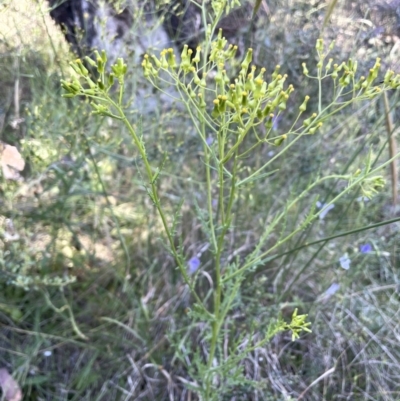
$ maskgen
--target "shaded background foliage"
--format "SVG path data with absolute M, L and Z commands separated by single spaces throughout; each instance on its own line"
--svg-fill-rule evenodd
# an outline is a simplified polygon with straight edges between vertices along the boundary
M 27 400 L 195 400 L 184 384 L 190 380 L 190 368 L 173 353 L 177 347 L 190 360 L 195 351 L 206 353 L 201 340 L 201 327 L 192 328 L 184 310 L 190 305 L 189 295 L 159 237 L 161 229 L 137 175 L 138 159 L 127 132 L 114 122 L 92 117 L 85 102 L 69 102 L 60 98 L 59 79 L 68 74 L 67 63 L 72 58 L 63 37 L 50 20 L 46 3 L 3 2 L 0 18 L 1 82 L 0 127 L 1 141 L 19 147 L 27 163 L 19 183 L 1 178 L 0 197 L 0 364 L 16 376 Z M 399 213 L 391 206 L 390 185 L 386 192 L 366 203 L 357 194 L 344 200 L 290 244 L 289 253 L 258 268 L 244 284 L 240 302 L 227 324 L 227 338 L 247 334 L 247 342 L 263 336 L 270 320 L 280 314 L 287 318 L 296 306 L 311 317 L 313 332 L 292 343 L 289 334 L 276 336 L 269 346 L 257 350 L 239 364 L 248 379 L 255 379 L 256 385 L 234 383 L 225 400 L 354 399 L 395 400 L 399 398 L 399 299 L 398 222 L 306 247 L 308 243 L 345 231 L 390 219 Z M 318 136 L 307 138 L 272 168 L 280 171 L 258 183 L 248 198 L 240 199 L 235 230 L 225 256 L 227 261 L 250 253 L 261 230 L 262 217 L 279 209 L 291 194 L 305 188 L 319 172 L 353 170 L 370 145 L 378 161 L 387 159 L 387 138 L 383 103 L 355 107 L 351 115 L 341 115 Z M 199 256 L 203 271 L 211 272 L 206 241 L 194 210 L 204 197 L 202 178 L 197 174 L 202 160 L 201 146 L 179 106 L 150 90 L 138 70 L 142 49 L 136 42 L 138 35 L 150 35 L 151 24 L 144 30 L 133 16 L 120 46 L 130 61 L 129 112 L 138 125 L 143 112 L 142 133 L 153 145 L 147 152 L 157 161 L 166 150 L 171 155 L 159 186 L 166 205 L 172 208 L 184 196 L 181 231 L 186 257 Z M 322 29 L 327 3 L 323 1 L 263 1 L 251 37 L 256 63 L 272 71 L 278 63 L 298 91 L 296 101 L 318 90 L 303 78 L 302 62 L 312 65 L 316 55 L 314 45 Z M 360 69 L 369 69 L 377 56 L 396 70 L 399 50 L 399 1 L 340 1 L 322 35 L 328 40 L 336 39 L 335 61 L 351 56 L 359 61 Z M 312 199 L 307 200 L 288 216 L 284 230 L 296 225 Z M 254 169 L 262 159 L 271 158 L 275 149 L 266 147 L 247 166 Z M 318 189 L 321 200 L 331 198 L 341 183 Z M 346 253 L 351 261 L 350 270 L 341 269 L 339 259 Z M 284 133 L 291 119 L 276 121 L 276 131 Z M 390 97 L 394 122 L 398 116 L 396 93 Z M 240 31 L 235 41 L 244 49 L 247 37 Z M 206 294 L 208 287 L 206 276 L 199 284 Z M 363 254 L 360 246 L 369 244 L 372 250 Z

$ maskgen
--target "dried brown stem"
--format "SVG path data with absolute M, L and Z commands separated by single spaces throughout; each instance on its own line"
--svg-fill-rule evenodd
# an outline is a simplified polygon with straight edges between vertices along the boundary
M 394 158 L 397 153 L 397 148 L 396 139 L 394 133 L 394 129 L 392 116 L 390 112 L 390 107 L 387 93 L 385 91 L 383 95 L 385 111 L 385 116 L 387 132 L 389 145 L 389 157 L 390 159 Z M 394 207 L 398 206 L 397 205 L 397 179 L 398 175 L 397 170 L 397 160 L 393 160 L 391 163 L 391 171 L 392 193 L 392 202 Z

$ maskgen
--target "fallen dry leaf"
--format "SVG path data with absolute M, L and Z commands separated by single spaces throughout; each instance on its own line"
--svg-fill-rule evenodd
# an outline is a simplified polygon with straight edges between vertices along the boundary
M 2 168 L 3 174 L 6 179 L 17 180 L 21 180 L 22 178 L 19 172 L 23 170 L 25 166 L 25 162 L 18 150 L 15 146 L 12 146 L 0 141 L 0 164 Z
M 6 369 L 2 368 L 0 371 L 0 386 L 2 390 L 4 399 L 7 401 L 22 401 L 22 393 L 20 388 L 18 384 L 8 372 Z

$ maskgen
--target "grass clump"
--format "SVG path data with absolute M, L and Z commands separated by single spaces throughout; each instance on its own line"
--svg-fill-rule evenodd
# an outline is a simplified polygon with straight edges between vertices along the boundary
M 345 108 L 357 102 L 374 99 L 386 90 L 395 89 L 400 85 L 400 77 L 388 70 L 381 85 L 376 85 L 380 64 L 379 58 L 366 76 L 357 77 L 357 63 L 351 59 L 338 65 L 326 58 L 333 45 L 326 49 L 321 38 L 317 42 L 318 63 L 316 79 L 319 86 L 319 98 L 315 112 L 304 117 L 310 99 L 308 95 L 300 105 L 289 130 L 285 134 L 273 135 L 273 119 L 284 115 L 289 97 L 294 90 L 293 86 L 284 87 L 286 77 L 279 73 L 278 65 L 268 81 L 264 81 L 265 70 L 252 66 L 252 49 L 248 50 L 240 64 L 235 61 L 236 46 L 228 45 L 220 30 L 216 39 L 212 40 L 215 29 L 227 4 L 217 0 L 212 3 L 214 18 L 206 31 L 204 51 L 199 47 L 193 52 L 185 46 L 179 60 L 172 49 L 163 50 L 159 57 L 146 55 L 142 64 L 145 77 L 159 90 L 173 85 L 203 146 L 205 187 L 203 197 L 193 200 L 203 236 L 209 247 L 208 257 L 212 274 L 206 273 L 209 285 L 197 288 L 202 279 L 199 258 L 195 257 L 187 261 L 182 245 L 185 238 L 178 232 L 184 199 L 179 200 L 176 205 L 165 205 L 158 183 L 162 180 L 164 165 L 169 158 L 166 153 L 159 165 L 151 164 L 146 152 L 147 143 L 141 132 L 129 121 L 124 110 L 124 80 L 128 67 L 121 58 L 111 68 L 111 72 L 106 71 L 107 59 L 105 52 L 97 53 L 95 62 L 87 57 L 86 62 L 98 71 L 95 79 L 79 59 L 71 64 L 75 74 L 70 81 L 61 81 L 67 97 L 83 96 L 88 99 L 94 114 L 118 120 L 126 126 L 140 155 L 138 170 L 142 184 L 160 218 L 167 247 L 193 299 L 188 305 L 189 326 L 204 326 L 199 335 L 203 351 L 193 348 L 193 344 L 184 337 L 175 351 L 178 358 L 187 365 L 190 377 L 184 384 L 203 400 L 217 400 L 242 385 L 258 387 L 259 383 L 246 379 L 240 364 L 248 355 L 269 343 L 276 334 L 286 330 L 291 331 L 293 341 L 304 331 L 309 331 L 306 314 L 299 315 L 296 308 L 288 322 L 269 316 L 264 335 L 256 341 L 251 340 L 260 321 L 256 319 L 246 322 L 251 325 L 245 333 L 236 333 L 229 328 L 232 312 L 239 306 L 243 283 L 250 274 L 266 263 L 292 239 L 299 236 L 314 221 L 329 210 L 331 206 L 354 190 L 359 190 L 363 197 L 370 199 L 385 185 L 385 179 L 379 174 L 392 160 L 373 168 L 371 152 L 359 168 L 349 174 L 329 174 L 319 177 L 297 195 L 293 194 L 281 207 L 280 211 L 266 214 L 263 231 L 251 252 L 231 258 L 225 253 L 231 231 L 240 232 L 233 238 L 238 248 L 241 229 L 236 222 L 240 197 L 246 197 L 253 189 L 250 185 L 273 174 L 269 167 L 303 137 L 318 135 L 324 123 Z M 311 203 L 300 220 L 291 227 L 287 227 L 288 217 L 297 204 L 314 193 L 316 188 L 327 181 L 341 181 L 347 183 L 332 199 L 317 209 L 318 196 Z M 263 145 L 280 149 L 275 156 L 255 169 L 248 167 L 247 160 Z M 332 100 L 328 105 L 322 105 L 322 93 L 325 88 L 325 78 L 333 81 Z M 271 243 L 271 233 L 277 233 L 277 239 Z M 303 64 L 304 75 L 309 76 L 308 68 Z M 114 99 L 113 88 L 116 81 L 118 88 Z

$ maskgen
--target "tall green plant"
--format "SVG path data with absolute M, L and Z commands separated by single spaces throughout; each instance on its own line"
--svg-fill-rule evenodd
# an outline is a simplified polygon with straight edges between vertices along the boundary
M 142 65 L 144 76 L 158 89 L 164 91 L 173 86 L 203 146 L 204 156 L 203 167 L 207 190 L 206 205 L 198 204 L 197 211 L 204 233 L 208 239 L 212 256 L 212 287 L 207 295 L 202 297 L 196 289 L 197 274 L 190 275 L 182 248 L 175 245 L 181 242 L 176 233 L 179 211 L 170 217 L 163 205 L 163 194 L 159 192 L 157 182 L 162 179 L 162 166 L 154 166 L 146 154 L 146 140 L 127 117 L 123 103 L 124 79 L 128 67 L 121 58 L 107 72 L 107 57 L 104 51 L 96 54 L 97 60 L 85 59 L 98 72 L 95 78 L 79 59 L 72 63 L 74 73 L 70 81 L 61 81 L 67 97 L 83 96 L 89 99 L 94 113 L 121 121 L 128 129 L 143 162 L 143 184 L 161 220 L 168 246 L 179 270 L 193 297 L 189 312 L 192 322 L 201 322 L 206 328 L 203 332 L 204 356 L 197 351 L 192 354 L 189 370 L 193 380 L 187 384 L 204 400 L 216 400 L 235 385 L 246 383 L 238 363 L 252 351 L 266 344 L 278 332 L 290 329 L 294 341 L 304 331 L 310 331 L 305 315 L 298 315 L 296 309 L 289 323 L 278 318 L 270 324 L 264 338 L 239 348 L 243 336 L 230 336 L 228 354 L 223 352 L 224 326 L 229 314 L 238 302 L 241 285 L 249 273 L 268 260 L 278 249 L 303 230 L 332 204 L 355 188 L 360 188 L 365 196 L 370 197 L 384 185 L 384 179 L 379 173 L 390 161 L 376 168 L 372 168 L 370 156 L 353 174 L 341 175 L 334 174 L 319 177 L 302 192 L 287 201 L 281 211 L 273 216 L 266 214 L 263 232 L 254 248 L 245 258 L 228 261 L 225 254 L 227 238 L 234 225 L 239 196 L 251 192 L 251 184 L 270 175 L 268 168 L 304 136 L 319 135 L 325 122 L 335 114 L 357 102 L 374 99 L 385 90 L 399 88 L 400 77 L 388 70 L 382 84 L 376 85 L 380 64 L 378 59 L 366 77 L 356 77 L 357 62 L 351 59 L 338 65 L 326 57 L 334 44 L 326 49 L 322 40 L 318 39 L 316 48 L 319 58 L 316 77 L 310 76 L 307 66 L 303 66 L 306 77 L 317 80 L 320 93 L 315 112 L 308 112 L 308 95 L 301 103 L 291 126 L 285 133 L 276 135 L 272 127 L 277 117 L 287 118 L 288 101 L 294 90 L 293 85 L 285 86 L 286 76 L 281 74 L 278 65 L 268 81 L 265 77 L 266 70 L 252 65 L 252 49 L 248 49 L 241 63 L 236 60 L 237 47 L 228 44 L 221 30 L 214 40 L 217 24 L 224 11 L 233 5 L 221 0 L 214 0 L 209 14 L 203 1 L 202 14 L 205 25 L 210 14 L 214 17 L 205 31 L 205 43 L 194 52 L 186 46 L 178 57 L 173 49 L 163 50 L 159 56 L 145 55 Z M 339 179 L 346 181 L 348 186 L 320 210 L 316 210 L 317 197 L 312 203 L 304 219 L 290 232 L 281 231 L 278 239 L 271 245 L 270 237 L 285 221 L 286 217 L 301 199 L 307 196 L 323 182 Z M 256 153 L 262 145 L 279 149 L 275 155 L 252 172 L 245 168 L 247 159 Z M 333 86 L 332 101 L 327 105 L 322 105 L 322 92 Z

